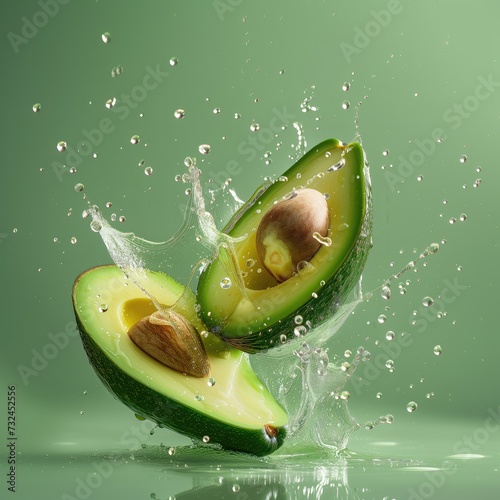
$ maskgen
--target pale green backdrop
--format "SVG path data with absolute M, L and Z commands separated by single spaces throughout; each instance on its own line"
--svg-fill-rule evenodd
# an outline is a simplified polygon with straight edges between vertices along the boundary
M 42 489 L 46 497 L 101 498 L 168 496 L 226 498 L 308 498 L 323 480 L 319 497 L 403 498 L 431 496 L 455 498 L 482 485 L 484 498 L 500 487 L 497 432 L 499 403 L 498 278 L 499 215 L 497 189 L 500 178 L 496 149 L 500 131 L 499 3 L 494 1 L 265 1 L 261 0 L 159 1 L 7 0 L 0 21 L 2 77 L 2 147 L 0 241 L 3 327 L 1 416 L 2 436 L 6 427 L 7 385 L 17 386 L 17 498 L 30 498 Z M 364 291 L 374 290 L 434 241 L 441 249 L 394 282 L 392 298 L 385 302 L 376 291 L 371 301 L 361 305 L 329 345 L 331 353 L 364 346 L 372 352 L 372 361 L 361 366 L 350 387 L 352 415 L 361 423 L 391 412 L 395 424 L 355 432 L 348 446 L 359 457 L 327 467 L 301 464 L 302 471 L 269 470 L 273 465 L 192 455 L 174 461 L 144 457 L 135 464 L 123 435 L 136 432 L 138 444 L 188 445 L 183 437 L 162 429 L 152 436 L 134 420 L 133 414 L 109 395 L 92 372 L 74 328 L 70 291 L 79 272 L 110 260 L 100 240 L 81 215 L 86 206 L 83 193 L 107 215 L 127 218 L 115 226 L 158 241 L 171 235 L 181 222 L 185 186 L 174 181 L 186 156 L 197 156 L 200 143 L 212 145 L 201 169 L 218 183 L 229 177 L 240 198 L 246 199 L 266 176 L 277 176 L 291 165 L 298 137 L 293 122 L 301 123 L 309 147 L 331 136 L 348 142 L 354 137 L 356 106 L 359 110 L 359 131 L 371 166 L 374 206 L 374 245 L 364 273 Z M 410 346 L 384 338 L 388 329 L 411 340 Z M 110 462 L 105 455 L 119 449 L 129 463 Z M 70 147 L 61 154 L 55 147 L 63 139 Z M 389 357 L 395 361 L 393 374 L 383 366 Z M 426 295 L 435 299 L 432 308 L 421 305 Z M 260 135 L 249 131 L 254 121 L 262 127 Z M 272 141 L 268 130 L 285 126 Z M 419 404 L 416 412 L 405 410 L 409 401 Z M 455 461 L 453 471 L 443 466 L 444 459 Z M 186 110 L 184 119 L 173 117 L 178 108 Z M 118 100 L 113 110 L 104 104 L 114 97 Z M 139 134 L 141 143 L 132 146 L 130 137 Z M 75 183 L 84 183 L 84 193 L 75 192 Z M 443 349 L 439 357 L 432 352 L 437 344 Z M 109 44 L 100 36 L 109 31 Z

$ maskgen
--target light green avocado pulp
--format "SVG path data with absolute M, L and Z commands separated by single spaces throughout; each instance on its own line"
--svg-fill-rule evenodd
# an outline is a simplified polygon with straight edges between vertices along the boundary
M 267 439 L 277 439 L 262 432 L 269 425 L 278 430 L 287 424 L 287 415 L 251 369 L 247 355 L 224 344 L 212 335 L 207 338 L 202 337 L 210 363 L 210 377 L 200 378 L 185 375 L 162 364 L 140 349 L 126 334 L 135 322 L 157 310 L 153 304 L 136 285 L 115 266 L 103 266 L 86 271 L 76 281 L 73 292 L 73 302 L 83 341 L 91 362 L 101 378 L 116 396 L 138 413 L 159 423 L 201 440 L 206 435 L 226 447 L 258 454 L 267 454 L 277 447 L 276 442 L 266 450 Z M 164 274 L 149 272 L 150 294 L 167 307 L 174 304 L 185 290 L 182 286 Z M 182 300 L 184 307 L 180 312 L 201 332 L 204 328 L 196 314 L 194 296 L 189 290 Z

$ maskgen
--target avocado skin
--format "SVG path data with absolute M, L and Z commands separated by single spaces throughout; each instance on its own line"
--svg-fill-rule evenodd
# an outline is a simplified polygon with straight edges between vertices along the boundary
M 334 315 L 337 310 L 347 299 L 350 293 L 359 281 L 370 250 L 372 246 L 372 201 L 369 174 L 365 165 L 362 180 L 365 195 L 361 228 L 355 243 L 345 257 L 337 272 L 321 287 L 316 290 L 317 298 L 310 298 L 300 308 L 271 325 L 251 333 L 246 333 L 240 337 L 225 335 L 223 325 L 218 324 L 202 309 L 199 316 L 215 335 L 228 344 L 247 353 L 258 353 L 280 345 L 283 334 L 288 339 L 295 338 L 294 332 L 295 324 L 294 318 L 299 315 L 311 322 L 313 328 L 318 326 Z M 229 236 L 241 219 L 245 217 L 245 212 L 259 200 L 254 198 L 251 205 L 245 205 L 236 213 L 223 230 Z M 310 150 L 299 162 L 318 151 L 324 150 L 341 144 L 337 139 L 328 139 Z M 358 161 L 366 165 L 364 152 L 360 144 L 353 142 L 353 153 L 358 155 Z M 205 271 L 200 278 L 198 290 L 203 290 L 209 273 Z M 297 163 L 282 175 L 286 175 L 296 167 Z M 268 190 L 273 185 L 261 190 L 261 196 Z
M 218 444 L 225 449 L 263 456 L 270 454 L 277 450 L 283 443 L 287 433 L 286 426 L 277 429 L 277 435 L 273 438 L 269 437 L 263 428 L 252 430 L 230 426 L 218 420 L 212 419 L 197 412 L 187 405 L 183 405 L 160 394 L 121 371 L 113 362 L 96 344 L 83 328 L 75 308 L 76 323 L 86 352 L 90 363 L 101 381 L 112 394 L 136 413 L 156 423 L 161 427 L 166 427 L 197 440 L 202 441 L 203 436 L 210 436 L 210 444 Z

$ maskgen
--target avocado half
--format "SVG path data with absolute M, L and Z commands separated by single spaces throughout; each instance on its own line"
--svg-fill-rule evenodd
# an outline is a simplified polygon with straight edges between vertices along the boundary
M 212 335 L 202 339 L 210 362 L 210 376 L 201 378 L 185 375 L 164 365 L 139 348 L 127 335 L 129 328 L 142 318 L 156 311 L 155 306 L 134 283 L 129 280 L 118 267 L 111 265 L 93 268 L 83 273 L 77 278 L 73 288 L 73 305 L 82 340 L 90 362 L 103 383 L 114 395 L 137 414 L 154 422 L 163 427 L 167 427 L 198 440 L 220 444 L 223 448 L 262 456 L 271 453 L 281 446 L 286 434 L 287 415 L 251 369 L 247 355 L 226 345 Z M 184 292 L 182 313 L 200 332 L 206 329 L 196 315 L 194 294 L 165 274 L 149 271 L 150 289 L 159 302 L 168 306 L 174 304 Z
M 242 241 L 234 243 L 233 248 L 221 247 L 217 256 L 204 271 L 200 278 L 197 291 L 197 301 L 200 307 L 200 317 L 213 333 L 232 346 L 251 353 L 275 347 L 315 327 L 331 317 L 348 296 L 359 279 L 372 243 L 371 238 L 372 218 L 369 173 L 363 149 L 359 143 L 344 144 L 335 139 L 329 139 L 314 147 L 276 181 L 266 188 L 262 187 L 232 218 L 222 231 L 235 238 L 246 236 Z M 329 217 L 328 238 L 332 241 L 330 246 L 322 245 L 304 268 L 282 283 L 278 283 L 259 260 L 256 244 L 257 229 L 262 218 L 278 201 L 303 188 L 314 189 L 324 194 L 327 201 Z

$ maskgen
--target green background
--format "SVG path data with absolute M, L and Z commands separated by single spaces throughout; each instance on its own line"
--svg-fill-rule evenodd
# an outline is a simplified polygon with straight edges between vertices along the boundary
M 18 498 L 28 498 L 43 489 L 46 498 L 83 497 L 86 489 L 76 492 L 79 480 L 86 481 L 93 498 L 116 498 L 126 492 L 136 497 L 181 498 L 262 498 L 271 493 L 281 498 L 333 497 L 374 498 L 410 498 L 412 494 L 454 498 L 469 491 L 498 492 L 498 430 L 486 425 L 499 411 L 497 294 L 499 226 L 496 184 L 499 180 L 496 148 L 500 130 L 499 3 L 494 1 L 273 1 L 230 0 L 210 1 L 7 1 L 0 20 L 2 76 L 2 147 L 0 241 L 2 300 L 2 437 L 6 428 L 7 385 L 17 387 Z M 328 346 L 333 353 L 364 346 L 372 352 L 372 361 L 362 364 L 350 386 L 352 415 L 361 423 L 387 413 L 395 415 L 394 424 L 356 432 L 348 444 L 356 457 L 343 461 L 294 458 L 285 465 L 227 456 L 179 452 L 174 458 L 130 451 L 140 444 L 188 445 L 187 439 L 163 429 L 152 434 L 106 392 L 90 368 L 78 337 L 72 335 L 74 322 L 69 292 L 76 276 L 85 269 L 110 261 L 102 242 L 81 216 L 88 200 L 100 206 L 108 219 L 114 213 L 127 219 L 115 227 L 155 240 L 167 239 L 181 223 L 185 184 L 174 182 L 186 156 L 199 156 L 198 145 L 211 144 L 211 152 L 200 163 L 205 178 L 220 182 L 229 177 L 240 198 L 247 199 L 266 176 L 278 176 L 292 164 L 298 137 L 292 122 L 301 123 L 309 147 L 331 136 L 347 142 L 355 137 L 355 108 L 359 107 L 359 129 L 371 168 L 374 208 L 374 245 L 363 276 L 364 291 L 374 290 L 433 242 L 441 243 L 439 251 L 393 282 L 391 299 L 385 302 L 376 291 L 371 301 L 362 304 Z M 388 329 L 411 340 L 409 347 L 384 338 Z M 65 339 L 56 351 L 47 350 L 54 337 Z M 271 139 L 268 131 L 276 124 L 287 126 Z M 108 465 L 112 473 L 96 472 L 95 463 Z M 61 154 L 55 147 L 63 139 L 70 148 Z M 425 295 L 436 301 L 429 309 L 421 304 Z M 380 366 L 392 356 L 395 372 Z M 418 402 L 415 413 L 405 411 L 408 401 Z M 116 96 L 116 108 L 107 109 L 104 102 Z M 187 111 L 183 120 L 173 117 L 179 107 Z M 252 122 L 260 123 L 260 134 L 249 131 Z M 399 293 L 398 283 L 408 281 L 406 294 Z M 112 78 L 112 69 L 120 64 L 124 72 Z M 100 40 L 103 32 L 111 33 L 111 43 Z M 445 459 L 456 464 L 451 472 L 443 465 Z M 135 133 L 142 139 L 136 146 L 129 141 Z M 42 351 L 53 359 L 33 360 Z M 441 357 L 432 352 L 437 343 L 443 348 Z M 77 182 L 85 184 L 83 193 L 74 192 Z M 43 105 L 39 114 L 31 111 L 35 102 Z M 124 435 L 136 432 L 137 439 L 125 441 Z M 153 167 L 153 175 L 144 175 L 145 166 Z M 265 151 L 271 151 L 271 163 L 266 165 Z M 377 319 L 381 313 L 388 318 L 382 325 Z

